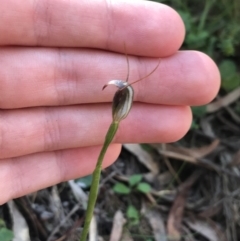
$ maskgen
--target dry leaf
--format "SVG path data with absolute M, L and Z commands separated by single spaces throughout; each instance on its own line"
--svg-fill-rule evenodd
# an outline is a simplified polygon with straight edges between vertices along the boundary
M 59 222 L 59 220 L 61 220 L 65 218 L 65 215 L 61 200 L 59 196 L 59 192 L 58 191 L 57 186 L 53 186 L 51 190 L 51 196 L 50 194 L 49 199 L 50 203 L 49 203 L 51 211 L 53 212 L 53 223 L 55 227 Z
M 90 223 L 89 232 L 89 241 L 97 241 L 98 239 L 97 224 L 95 215 L 93 215 Z
M 204 134 L 214 139 L 216 139 L 216 134 L 215 134 L 213 126 L 210 120 L 212 117 L 213 116 L 209 116 L 211 117 L 201 118 L 200 123 L 201 128 Z
M 236 166 L 240 164 L 240 149 L 234 156 L 232 161 L 230 165 L 232 166 Z
M 229 113 L 236 123 L 240 124 L 240 116 L 229 107 L 224 108 L 226 109 L 228 113 Z
M 13 220 L 13 227 L 14 237 L 13 241 L 30 241 L 29 230 L 29 229 L 24 217 L 22 215 L 18 210 L 16 206 L 13 201 L 9 201 L 8 204 L 11 214 L 11 216 Z
M 170 211 L 167 223 L 167 227 L 169 239 L 172 240 L 177 241 L 181 239 L 181 230 L 183 214 L 185 207 L 186 199 L 190 188 L 196 181 L 200 176 L 202 172 L 198 171 L 195 171 L 186 181 L 179 186 L 179 192 L 176 197 Z
M 186 155 L 190 156 L 194 158 L 201 158 L 209 154 L 215 150 L 219 144 L 220 142 L 220 140 L 216 139 L 209 145 L 204 146 L 199 148 L 192 148 L 176 147 L 170 144 L 166 146 L 167 150 L 172 151 L 173 151 Z
M 200 219 L 200 218 L 195 220 L 186 218 L 184 220 L 189 227 L 193 230 L 205 237 L 210 241 L 227 241 L 227 240 L 224 234 L 218 226 L 211 220 L 204 219 Z
M 197 159 L 190 156 L 178 153 L 179 152 L 175 150 L 173 151 L 163 150 L 161 146 L 158 144 L 152 144 L 153 147 L 156 148 L 159 153 L 168 157 L 184 161 L 186 161 L 191 163 L 196 164 L 198 163 Z M 171 145 L 167 145 L 167 147 L 169 146 Z
M 205 218 L 209 218 L 214 216 L 219 213 L 222 209 L 222 205 L 220 202 L 218 205 L 214 205 L 207 208 L 205 210 L 198 214 L 201 217 Z
M 59 221 L 61 222 L 54 228 L 49 236 L 48 235 L 47 241 L 51 241 L 54 236 L 62 227 L 62 226 L 66 225 L 66 224 L 69 220 L 71 216 L 75 214 L 79 209 L 79 204 L 78 204 L 74 206 L 66 216 L 66 217 Z M 78 238 L 79 236 L 79 232 L 77 228 L 75 229 L 73 229 L 73 231 L 69 237 L 68 236 L 69 240 L 68 238 L 69 241 L 73 239 L 77 235 Z M 70 238 L 70 236 L 73 236 L 73 238 Z
M 122 235 L 123 227 L 124 223 L 125 225 L 126 219 L 125 221 L 123 213 L 119 210 L 115 213 L 113 221 L 113 225 L 111 233 L 110 240 L 108 241 L 119 241 Z
M 86 194 L 79 185 L 78 185 L 73 181 L 75 180 L 69 180 L 68 183 L 70 187 L 72 190 L 73 194 L 78 202 L 83 205 L 83 208 L 86 209 L 87 207 L 88 196 Z
M 123 146 L 130 152 L 135 155 L 142 164 L 149 169 L 152 173 L 157 174 L 159 172 L 159 168 L 157 164 L 154 160 L 152 156 L 147 152 L 143 150 L 139 144 L 124 144 Z
M 222 108 L 223 107 L 225 107 L 236 101 L 240 96 L 240 87 L 231 92 L 225 96 L 207 105 L 207 112 L 210 113 L 214 112 Z
M 155 209 L 152 209 L 148 208 L 144 213 L 145 217 L 147 218 L 152 229 L 155 240 L 156 241 L 167 241 L 167 237 L 165 228 L 164 221 L 159 211 Z
M 122 241 L 134 241 L 132 237 L 131 236 L 131 235 L 127 229 L 126 228 L 123 232 L 123 234 L 121 240 Z
M 152 146 L 157 149 L 159 153 L 168 157 L 173 158 L 180 160 L 189 162 L 195 164 L 199 164 L 198 158 L 199 159 L 209 154 L 215 150 L 219 144 L 221 142 L 217 139 L 216 139 L 209 145 L 198 148 L 189 148 L 179 147 L 169 144 L 165 145 L 166 150 L 165 151 L 162 147 L 162 145 L 157 144 L 153 144 Z

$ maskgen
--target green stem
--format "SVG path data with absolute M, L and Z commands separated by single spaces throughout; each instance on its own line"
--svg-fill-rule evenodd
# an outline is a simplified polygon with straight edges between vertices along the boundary
M 99 183 L 101 172 L 102 163 L 106 152 L 116 133 L 119 125 L 119 122 L 115 122 L 113 121 L 110 126 L 106 135 L 105 139 L 104 144 L 99 155 L 97 163 L 95 169 L 93 173 L 93 177 L 89 196 L 88 203 L 84 225 L 84 227 L 81 236 L 80 241 L 85 241 L 87 237 L 90 225 L 90 224 L 93 214 L 98 192 Z

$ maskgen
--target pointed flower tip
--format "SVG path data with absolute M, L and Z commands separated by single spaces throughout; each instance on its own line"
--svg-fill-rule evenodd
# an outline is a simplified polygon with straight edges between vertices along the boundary
M 109 85 L 105 84 L 102 88 L 102 91 Z
M 127 86 L 127 82 L 125 82 L 121 80 L 112 80 L 110 81 L 106 84 L 104 85 L 102 89 L 104 89 L 109 85 L 114 85 L 120 89 L 126 86 Z

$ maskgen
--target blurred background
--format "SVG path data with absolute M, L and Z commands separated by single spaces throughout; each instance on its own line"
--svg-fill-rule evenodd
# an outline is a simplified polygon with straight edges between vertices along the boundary
M 125 144 L 118 161 L 102 173 L 98 203 L 96 208 L 94 221 L 90 231 L 91 240 L 132 241 L 165 241 L 169 240 L 200 241 L 240 241 L 240 235 L 240 74 L 239 70 L 240 56 L 240 0 L 207 0 L 203 1 L 181 0 L 164 0 L 157 1 L 168 5 L 176 9 L 183 19 L 186 27 L 186 37 L 182 49 L 193 49 L 205 52 L 213 58 L 219 67 L 222 79 L 221 88 L 215 100 L 208 105 L 192 108 L 194 116 L 191 129 L 183 139 L 174 144 Z M 1 207 L 0 230 L 0 241 L 11 241 L 14 235 L 21 241 L 78 240 L 84 218 L 87 197 L 91 180 L 91 175 L 80 179 L 63 183 L 15 200 Z

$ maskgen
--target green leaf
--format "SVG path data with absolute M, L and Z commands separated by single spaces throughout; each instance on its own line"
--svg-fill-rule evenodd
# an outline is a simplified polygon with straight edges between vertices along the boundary
M 5 223 L 3 219 L 0 219 L 0 230 L 2 227 L 6 227 Z
M 83 188 L 89 188 L 92 182 L 92 175 L 88 175 L 88 176 L 83 177 L 75 180 L 75 182 L 79 183 Z
M 143 193 L 149 193 L 151 189 L 151 187 L 148 183 L 142 182 L 137 185 L 137 190 Z
M 134 174 L 136 175 L 132 175 L 129 179 L 129 185 L 132 187 L 138 183 L 142 180 L 142 175 L 140 174 Z
M 240 85 L 240 74 L 238 73 L 237 72 L 237 67 L 235 63 L 233 61 L 229 60 L 223 60 L 219 66 L 220 71 L 222 80 L 221 85 L 222 88 L 228 92 L 236 88 Z
M 132 191 L 131 190 L 129 187 L 122 183 L 116 183 L 114 187 L 113 188 L 114 192 L 121 194 L 128 194 Z
M 139 222 L 139 213 L 137 209 L 132 205 L 129 205 L 126 213 L 128 219 L 130 219 L 132 225 L 137 225 Z
M 190 46 L 188 47 L 195 48 L 201 48 L 205 46 L 208 38 L 209 37 L 209 33 L 208 32 L 203 30 L 204 31 L 195 32 L 193 31 L 189 33 L 186 37 L 186 43 Z
M 139 144 L 144 151 L 151 153 L 153 150 L 154 152 L 154 149 L 151 145 L 143 143 L 142 143 L 140 144 Z
M 192 27 L 192 17 L 189 12 L 180 10 L 178 10 L 178 12 L 183 20 L 185 26 L 186 32 L 190 32 Z
M 235 48 L 234 43 L 232 38 L 230 37 L 231 38 L 221 39 L 219 44 L 220 45 L 218 45 L 221 50 L 224 54 L 224 55 L 229 56 L 233 56 L 235 53 Z
M 228 78 L 234 76 L 237 70 L 237 66 L 236 65 L 233 61 L 229 60 L 225 60 L 221 62 L 219 66 L 220 71 L 222 78 Z
M 197 129 L 199 129 L 199 126 L 193 118 L 192 122 L 191 127 L 192 130 Z
M 191 107 L 193 114 L 195 117 L 203 117 L 206 113 L 206 105 L 202 106 Z
M 3 241 L 11 241 L 14 237 L 13 232 L 10 230 L 6 228 L 1 228 L 0 231 L 0 240 Z

